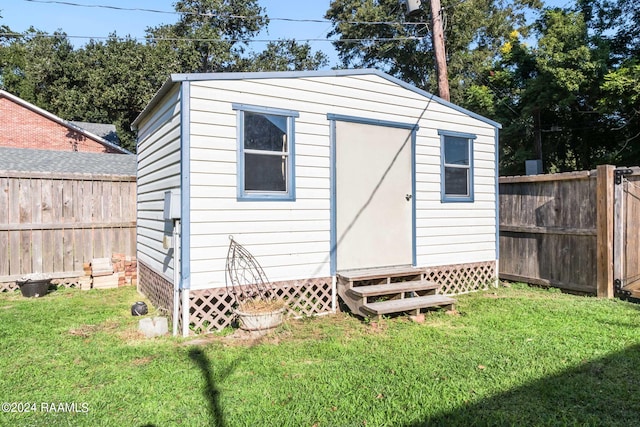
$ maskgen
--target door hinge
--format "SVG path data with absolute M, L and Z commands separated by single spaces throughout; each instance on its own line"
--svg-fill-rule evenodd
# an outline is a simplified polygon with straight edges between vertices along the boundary
M 614 288 L 617 292 L 621 291 L 622 287 L 622 281 L 619 279 L 615 279 L 613 283 L 614 283 Z
M 615 180 L 615 184 L 619 186 L 622 182 L 622 178 L 627 175 L 633 174 L 633 170 L 628 168 L 620 168 L 614 170 Z

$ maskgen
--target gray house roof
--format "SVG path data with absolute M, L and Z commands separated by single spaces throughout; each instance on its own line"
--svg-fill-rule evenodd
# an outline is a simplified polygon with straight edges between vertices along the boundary
M 58 151 L 0 147 L 0 171 L 12 171 L 41 173 L 45 172 L 64 173 L 77 173 L 134 176 L 136 176 L 137 159 L 135 155 L 99 153 Z
M 107 141 L 119 145 L 120 141 L 117 135 L 116 126 L 112 124 L 106 124 L 86 122 L 76 121 L 69 121 L 74 125 L 87 131 L 102 138 Z

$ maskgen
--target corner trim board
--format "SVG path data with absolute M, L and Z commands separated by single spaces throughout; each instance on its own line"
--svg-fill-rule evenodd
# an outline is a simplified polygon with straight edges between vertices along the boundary
M 180 150 L 181 160 L 180 182 L 181 190 L 181 236 L 180 251 L 181 261 L 180 269 L 181 273 L 180 282 L 180 289 L 190 289 L 190 283 L 190 194 L 190 82 L 186 81 L 181 84 L 181 92 L 180 96 L 181 108 L 180 112 L 181 116 L 180 126 L 181 138 Z

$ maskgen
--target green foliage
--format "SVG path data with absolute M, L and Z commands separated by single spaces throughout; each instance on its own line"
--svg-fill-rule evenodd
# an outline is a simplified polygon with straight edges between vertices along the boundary
M 502 57 L 494 64 L 495 86 L 503 96 L 500 102 L 509 106 L 509 110 L 497 109 L 496 119 L 506 125 L 501 137 L 502 162 L 500 166 L 503 174 L 524 173 L 524 160 L 538 157 L 537 151 L 541 151 L 546 171 L 550 172 L 592 168 L 601 163 L 630 164 L 640 161 L 628 142 L 630 128 L 627 121 L 628 114 L 611 104 L 614 98 L 611 86 L 604 86 L 605 76 L 617 67 L 612 42 L 603 36 L 603 29 L 597 26 L 591 16 L 580 10 L 546 9 L 533 26 L 538 39 L 534 47 L 527 46 L 520 38 L 510 40 L 501 51 Z
M 428 9 L 424 1 L 422 13 L 413 19 L 420 23 L 406 23 L 403 10 L 396 0 L 339 0 L 332 2 L 326 17 L 334 22 L 329 36 L 337 35 L 342 41 L 334 43 L 344 67 L 377 67 L 395 76 L 437 94 Z M 524 14 L 531 7 L 536 8 L 540 6 L 538 1 L 473 0 L 462 2 L 453 0 L 442 2 L 446 23 L 445 33 L 449 76 L 452 101 L 464 105 L 468 88 L 475 85 L 485 85 L 483 78 L 502 44 L 515 29 L 526 32 Z M 381 24 L 369 24 L 365 22 L 384 22 Z
M 178 59 L 181 72 L 206 72 L 235 71 L 235 64 L 244 52 L 246 41 L 255 35 L 268 24 L 268 19 L 256 0 L 233 1 L 229 0 L 183 0 L 175 3 L 175 10 L 181 13 L 178 23 L 171 25 L 164 25 L 146 30 L 149 37 L 153 44 L 174 50 Z
M 319 52 L 313 52 L 308 43 L 298 43 L 294 40 L 282 40 L 269 44 L 264 52 L 247 52 L 247 41 L 268 25 L 268 18 L 256 0 L 185 0 L 176 2 L 175 9 L 181 13 L 178 23 L 147 29 L 147 43 L 141 43 L 129 37 L 120 37 L 114 33 L 105 41 L 92 41 L 75 50 L 64 33 L 57 33 L 52 38 L 32 29 L 19 36 L 1 36 L 0 41 L 0 87 L 67 120 L 74 120 L 115 124 L 123 147 L 135 152 L 135 134 L 129 127 L 171 73 L 238 71 L 261 71 L 317 69 L 327 64 L 327 57 Z M 9 27 L 3 26 L 1 30 L 10 33 Z
M 624 165 L 640 164 L 640 149 L 636 142 L 640 134 L 638 59 L 640 55 L 640 11 L 635 0 L 578 0 L 564 8 L 543 9 L 540 0 L 443 0 L 448 67 L 452 101 L 503 124 L 500 134 L 501 174 L 524 174 L 524 160 L 542 155 L 546 172 L 588 169 L 605 162 Z M 250 51 L 248 41 L 268 26 L 269 18 L 257 0 L 186 0 L 176 2 L 175 8 L 182 13 L 177 23 L 148 29 L 145 44 L 113 34 L 107 41 L 93 41 L 75 50 L 63 32 L 49 38 L 32 28 L 20 36 L 0 35 L 0 87 L 66 119 L 115 123 L 124 147 L 135 150 L 135 136 L 128 126 L 171 73 L 194 72 L 308 70 L 327 66 L 327 57 L 320 52 L 313 52 L 309 44 L 284 39 L 269 43 L 262 52 Z M 423 2 L 423 12 L 409 22 L 397 0 L 338 0 L 331 2 L 325 16 L 333 22 L 329 35 L 339 37 L 335 44 L 342 67 L 376 67 L 435 94 L 437 90 L 427 2 Z M 529 26 L 525 14 L 536 19 Z M 10 29 L 3 24 L 1 30 L 10 35 Z
M 302 44 L 298 43 L 294 40 L 278 40 L 280 41 L 268 43 L 264 51 L 252 54 L 246 59 L 240 60 L 239 67 L 245 71 L 295 71 L 314 70 L 322 67 L 328 65 L 328 58 L 321 52 L 312 52 L 311 47 L 308 43 Z
M 452 101 L 504 124 L 500 139 L 501 174 L 524 174 L 524 161 L 542 155 L 546 172 L 593 168 L 600 163 L 640 164 L 640 150 L 632 143 L 639 133 L 637 99 L 633 93 L 638 80 L 633 69 L 634 60 L 640 52 L 640 12 L 633 0 L 578 0 L 565 8 L 543 9 L 540 2 L 476 0 L 464 2 L 442 2 L 446 22 L 445 35 Z M 344 66 L 375 66 L 431 92 L 436 93 L 435 69 L 428 25 L 401 24 L 405 20 L 396 0 L 339 0 L 332 3 L 326 17 L 333 21 L 332 33 L 345 41 L 335 43 Z M 429 14 L 424 5 L 423 13 L 413 20 L 430 22 Z M 524 16 L 527 11 L 536 18 L 532 25 L 527 25 Z M 380 21 L 388 24 L 363 24 L 362 21 Z

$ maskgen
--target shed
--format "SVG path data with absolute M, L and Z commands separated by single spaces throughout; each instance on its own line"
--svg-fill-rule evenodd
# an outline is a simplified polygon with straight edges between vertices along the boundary
M 132 125 L 138 132 L 138 233 L 139 287 L 157 305 L 172 311 L 174 291 L 182 293 L 183 329 L 215 330 L 229 324 L 233 299 L 225 289 L 225 262 L 230 234 L 257 258 L 282 297 L 290 298 L 297 313 L 310 314 L 335 310 L 337 295 L 356 280 L 403 281 L 412 274 L 438 285 L 438 294 L 456 294 L 484 287 L 496 281 L 498 257 L 497 166 L 499 124 L 453 104 L 375 69 L 249 73 L 173 74 Z M 174 215 L 180 238 L 171 239 L 174 223 L 164 215 L 165 193 L 173 191 Z

